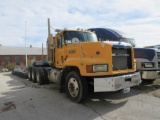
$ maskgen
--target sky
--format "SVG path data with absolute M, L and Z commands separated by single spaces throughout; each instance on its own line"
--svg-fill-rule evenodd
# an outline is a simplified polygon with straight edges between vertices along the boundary
M 47 19 L 50 18 L 51 26 L 52 26 L 51 33 L 55 35 L 54 29 L 65 29 L 63 28 L 73 29 L 82 28 L 80 29 L 94 28 L 98 27 L 99 28 L 111 28 L 119 30 L 124 32 L 130 35 L 134 38 L 136 42 L 138 47 L 144 47 L 144 46 L 160 44 L 160 0 L 58 0 L 0 0 L 0 44 L 3 46 L 25 46 L 25 41 L 27 46 L 40 47 L 44 44 L 44 46 L 46 45 L 47 35 L 48 37 Z

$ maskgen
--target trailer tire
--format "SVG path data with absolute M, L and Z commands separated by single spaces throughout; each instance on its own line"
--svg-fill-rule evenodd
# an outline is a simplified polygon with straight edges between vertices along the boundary
M 32 68 L 31 66 L 28 70 L 28 78 L 31 82 L 32 80 Z
M 65 89 L 68 96 L 73 102 L 79 103 L 86 98 L 86 97 L 88 93 L 88 86 L 87 81 L 84 77 L 80 76 L 79 72 L 75 71 L 71 71 L 67 76 L 66 78 Z
M 36 81 L 36 74 L 37 68 L 36 67 L 32 67 L 32 82 L 35 83 L 36 83 L 37 79 Z
M 44 72 L 42 68 L 43 67 L 38 67 L 36 73 L 36 79 L 39 85 L 43 85 L 44 83 Z

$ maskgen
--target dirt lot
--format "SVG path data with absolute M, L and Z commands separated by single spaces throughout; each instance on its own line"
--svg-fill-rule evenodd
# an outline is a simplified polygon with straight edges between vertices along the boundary
M 152 120 L 160 120 L 160 80 L 156 80 L 153 84 L 145 84 L 132 88 L 130 93 L 124 94 L 122 92 L 102 93 L 95 93 L 88 96 L 87 100 L 80 104 L 72 103 L 67 97 L 65 93 L 59 93 L 58 87 L 56 85 L 52 84 L 40 86 L 25 79 L 23 79 L 13 75 L 9 72 L 5 73 L 0 73 L 0 120 L 94 120 Z

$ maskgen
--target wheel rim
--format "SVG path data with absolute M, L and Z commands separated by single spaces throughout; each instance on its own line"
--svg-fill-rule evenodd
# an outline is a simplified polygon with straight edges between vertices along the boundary
M 72 97 L 77 97 L 79 92 L 79 88 L 77 80 L 74 78 L 70 78 L 68 82 L 68 88 L 69 92 Z

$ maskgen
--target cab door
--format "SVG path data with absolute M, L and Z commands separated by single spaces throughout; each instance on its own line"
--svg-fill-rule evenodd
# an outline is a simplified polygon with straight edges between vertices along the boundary
M 58 68 L 63 68 L 64 66 L 63 67 L 65 56 L 65 50 L 66 46 L 64 45 L 64 41 L 63 36 L 64 35 L 61 34 L 57 35 L 55 39 L 56 39 L 56 43 L 55 56 L 55 67 Z

